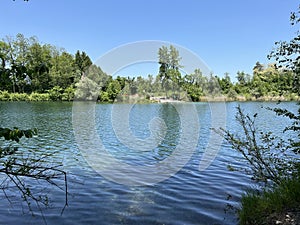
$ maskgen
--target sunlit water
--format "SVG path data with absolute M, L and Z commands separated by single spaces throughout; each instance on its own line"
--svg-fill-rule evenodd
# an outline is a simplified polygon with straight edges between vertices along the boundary
M 232 172 L 227 170 L 227 164 L 234 164 L 245 167 L 238 154 L 231 150 L 229 146 L 224 143 L 212 164 L 205 171 L 199 172 L 198 167 L 206 148 L 211 129 L 211 112 L 209 103 L 195 103 L 199 119 L 196 123 L 200 125 L 199 141 L 194 154 L 187 164 L 173 176 L 159 183 L 149 186 L 131 187 L 107 180 L 93 170 L 84 159 L 75 141 L 74 132 L 72 124 L 72 103 L 50 103 L 0 102 L 0 121 L 1 127 L 18 127 L 24 129 L 36 127 L 39 131 L 39 135 L 31 140 L 23 140 L 24 145 L 23 150 L 30 148 L 39 151 L 51 152 L 58 151 L 50 161 L 63 162 L 63 168 L 68 174 L 68 188 L 69 193 L 68 206 L 61 216 L 61 211 L 64 205 L 65 193 L 53 187 L 48 194 L 51 201 L 49 208 L 43 208 L 42 213 L 36 210 L 35 217 L 28 213 L 26 205 L 18 203 L 20 199 L 18 193 L 12 193 L 12 202 L 7 201 L 4 195 L 0 193 L 0 224 L 38 224 L 45 223 L 42 214 L 48 224 L 209 224 L 238 224 L 234 210 L 228 210 L 228 204 L 238 208 L 242 193 L 253 184 L 248 176 L 240 172 Z M 171 104 L 142 104 L 134 106 L 130 118 L 130 127 L 133 134 L 142 139 L 151 135 L 147 125 L 153 117 L 159 117 L 165 121 L 167 132 L 163 141 L 151 151 L 139 152 L 122 145 L 114 133 L 111 121 L 111 113 L 112 105 L 106 104 L 96 104 L 96 129 L 106 149 L 117 159 L 130 164 L 154 164 L 170 155 L 178 143 L 180 132 L 180 118 Z M 263 130 L 270 130 L 282 136 L 281 130 L 287 125 L 288 120 L 276 117 L 273 113 L 261 107 L 277 107 L 276 103 L 240 103 L 242 107 L 251 114 L 258 113 L 258 126 Z M 227 115 L 227 128 L 239 132 L 235 117 L 237 103 L 226 103 L 226 112 L 222 111 L 218 112 Z M 286 107 L 292 110 L 296 110 L 297 106 L 292 103 L 281 103 L 279 107 Z M 86 133 L 86 139 L 90 135 Z

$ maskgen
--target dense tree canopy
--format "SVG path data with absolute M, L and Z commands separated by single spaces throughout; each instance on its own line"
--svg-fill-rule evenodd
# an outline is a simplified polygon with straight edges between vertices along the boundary
M 286 60 L 284 65 L 291 65 L 280 68 L 277 64 L 264 65 L 258 62 L 254 65 L 252 74 L 247 74 L 239 70 L 236 75 L 237 82 L 232 82 L 229 74 L 225 73 L 224 77 L 219 77 L 213 74 L 207 76 L 203 75 L 200 69 L 195 69 L 193 74 L 182 74 L 180 62 L 181 58 L 177 49 L 173 46 L 163 46 L 158 49 L 158 58 L 159 70 L 157 75 L 141 76 L 135 78 L 134 74 L 130 77 L 113 77 L 107 74 L 99 67 L 93 64 L 87 53 L 78 50 L 74 55 L 61 48 L 48 44 L 41 44 L 36 37 L 26 37 L 20 33 L 14 37 L 7 36 L 0 40 L 0 100 L 73 100 L 74 96 L 78 99 L 97 100 L 104 102 L 113 102 L 120 95 L 129 97 L 134 95 L 146 100 L 153 96 L 160 96 L 168 98 L 183 99 L 182 93 L 186 92 L 192 101 L 204 100 L 206 96 L 216 97 L 222 94 L 229 100 L 248 100 L 282 98 L 289 100 L 297 99 L 299 92 L 297 84 L 298 68 L 295 60 Z M 273 51 L 272 56 L 280 57 L 279 52 L 284 54 L 283 49 L 295 46 L 290 43 L 281 43 L 278 52 Z

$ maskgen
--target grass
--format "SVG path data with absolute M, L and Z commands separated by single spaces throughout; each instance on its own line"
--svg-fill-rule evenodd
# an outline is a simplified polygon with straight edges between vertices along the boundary
M 296 177 L 292 179 L 285 180 L 279 185 L 271 189 L 260 192 L 251 190 L 246 193 L 242 198 L 241 203 L 241 208 L 238 212 L 239 221 L 241 225 L 268 224 L 276 224 L 276 221 L 281 221 L 286 216 L 288 212 L 292 211 L 296 211 L 299 216 L 300 206 L 300 177 Z M 283 221 L 281 224 L 285 224 Z

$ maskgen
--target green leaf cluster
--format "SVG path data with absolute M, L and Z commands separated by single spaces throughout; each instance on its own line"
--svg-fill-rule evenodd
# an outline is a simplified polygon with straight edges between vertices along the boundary
M 0 126 L 0 139 L 1 137 L 7 140 L 19 142 L 20 140 L 23 136 L 27 138 L 31 138 L 35 135 L 37 135 L 37 131 L 36 127 L 35 129 L 22 130 L 16 127 L 12 128 L 14 129 L 6 128 L 1 128 Z

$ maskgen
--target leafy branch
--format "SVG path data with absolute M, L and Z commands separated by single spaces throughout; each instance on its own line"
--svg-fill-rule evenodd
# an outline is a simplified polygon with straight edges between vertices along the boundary
M 244 160 L 248 163 L 249 167 L 241 169 L 252 175 L 252 179 L 258 182 L 262 182 L 267 186 L 269 183 L 279 185 L 285 177 L 286 179 L 297 171 L 295 160 L 290 151 L 290 144 L 281 138 L 275 136 L 270 132 L 266 133 L 258 130 L 255 123 L 257 116 L 257 114 L 250 116 L 243 111 L 239 105 L 237 108 L 236 120 L 242 129 L 242 133 L 236 134 L 222 128 L 215 130 L 219 134 L 231 145 L 232 149 L 238 152 L 242 155 Z M 236 170 L 241 168 L 232 168 Z
M 18 146 L 12 145 L 13 141 L 19 143 L 22 137 L 31 138 L 38 133 L 36 129 L 22 130 L 15 127 L 13 129 L 7 128 L 0 128 L 0 139 L 4 137 L 4 142 L 9 142 L 9 145 L 4 147 L 0 147 L 0 174 L 4 175 L 0 188 L 10 203 L 11 202 L 7 193 L 7 190 L 11 190 L 18 191 L 21 195 L 22 198 L 26 203 L 30 212 L 34 215 L 34 211 L 32 205 L 33 201 L 38 208 L 42 213 L 42 206 L 48 206 L 49 200 L 45 189 L 37 190 L 36 186 L 42 187 L 53 186 L 58 188 L 65 192 L 65 204 L 62 210 L 62 214 L 68 203 L 68 194 L 67 177 L 66 172 L 61 169 L 62 165 L 49 165 L 49 159 L 56 152 L 50 153 L 43 153 L 39 154 L 33 151 L 20 151 Z M 63 186 L 56 180 L 63 178 L 64 184 Z M 36 183 L 40 184 L 35 186 L 31 184 Z
M 292 151 L 296 153 L 300 153 L 300 108 L 299 106 L 297 113 L 290 112 L 290 111 L 286 109 L 276 108 L 275 109 L 267 108 L 268 109 L 273 111 L 279 116 L 281 116 L 289 118 L 292 122 L 292 124 L 284 129 L 284 132 L 290 131 L 295 132 L 297 133 L 298 139 L 294 140 L 295 139 L 290 139 L 288 140 L 290 144 L 289 147 Z

